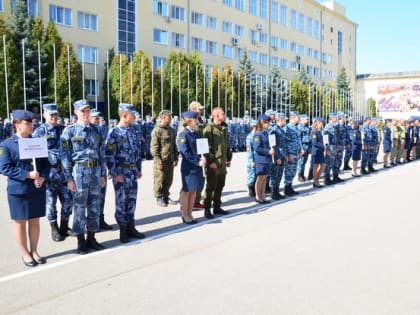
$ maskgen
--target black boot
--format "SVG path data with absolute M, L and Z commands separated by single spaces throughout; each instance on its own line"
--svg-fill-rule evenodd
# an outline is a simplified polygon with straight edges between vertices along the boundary
M 111 230 L 113 229 L 112 226 L 108 225 L 105 221 L 104 218 L 104 214 L 101 214 L 100 219 L 100 230 Z
M 369 172 L 376 172 L 377 170 L 373 168 L 373 165 L 368 165 L 368 168 Z
M 361 174 L 368 174 L 369 173 L 365 168 L 361 168 Z
M 248 186 L 249 197 L 255 197 L 255 187 L 254 185 L 252 186 Z
M 324 184 L 327 185 L 332 185 L 333 184 L 333 180 L 332 182 L 329 176 L 326 176 L 324 179 Z
M 128 236 L 131 237 L 138 238 L 136 239 L 141 239 L 145 238 L 145 235 L 136 230 L 134 223 L 135 222 L 129 222 L 127 228 Z
M 61 220 L 60 223 L 59 232 L 60 234 L 63 238 L 64 240 L 67 236 L 71 235 L 71 231 L 68 226 L 68 220 Z
M 334 183 L 340 183 L 344 181 L 344 180 L 339 177 L 338 175 L 334 175 L 333 180 Z
M 277 191 L 273 191 L 271 195 L 272 200 L 280 200 L 286 198 L 282 195 Z
M 300 193 L 296 191 L 295 191 L 292 186 L 292 184 L 290 184 L 290 191 L 291 191 L 293 195 L 297 195 Z
M 214 214 L 225 215 L 230 214 L 228 213 L 230 212 L 226 211 L 219 206 L 214 206 L 213 209 Z
M 301 182 L 305 182 L 306 180 L 306 179 L 303 174 L 304 173 L 300 173 L 299 175 L 298 173 L 298 181 Z
M 91 249 L 98 250 L 102 250 L 105 248 L 102 244 L 98 243 L 95 237 L 95 232 L 88 231 L 87 236 L 86 243 L 86 247 Z
M 348 165 L 350 164 L 346 163 L 343 169 L 344 171 L 351 170 L 353 169 Z
M 56 242 L 63 241 L 64 239 L 64 237 L 60 234 L 57 223 L 56 221 L 50 223 L 51 229 L 51 234 L 52 240 Z
M 213 214 L 211 212 L 210 208 L 205 208 L 204 215 L 207 219 L 211 219 L 214 218 Z
M 129 241 L 128 234 L 127 225 L 121 225 L 119 226 L 120 230 L 120 242 L 123 243 L 128 243 Z
M 88 253 L 87 247 L 86 244 L 85 236 L 84 234 L 81 234 L 77 235 L 77 243 L 78 241 L 77 249 L 77 253 L 83 255 Z
M 309 177 L 306 179 L 311 180 L 313 179 L 313 170 L 310 170 L 308 176 Z
M 287 196 L 294 196 L 294 194 L 291 188 L 291 184 L 287 184 L 284 188 L 284 194 Z

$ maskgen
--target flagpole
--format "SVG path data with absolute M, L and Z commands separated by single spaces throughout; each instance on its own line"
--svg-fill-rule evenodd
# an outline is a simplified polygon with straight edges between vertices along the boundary
M 37 42 L 38 50 L 38 70 L 39 88 L 40 108 L 40 120 L 41 124 L 43 122 L 43 118 L 42 113 L 43 112 L 42 105 L 42 89 L 41 72 L 41 66 L 40 49 L 40 41 Z
M 110 120 L 110 91 L 109 68 L 109 51 L 107 51 L 107 58 L 106 62 L 107 72 L 107 104 L 108 120 L 108 124 Z
M 7 64 L 7 55 L 6 42 L 5 35 L 3 35 L 3 44 L 4 62 L 5 80 L 6 98 L 7 117 L 10 118 L 9 97 L 8 92 L 8 83 Z
M 56 64 L 56 47 L 54 43 L 53 46 L 53 56 L 54 74 L 54 103 L 57 104 L 57 81 Z
M 67 68 L 68 84 L 69 102 L 69 116 L 70 118 L 72 114 L 71 107 L 71 90 L 70 73 L 70 47 L 68 44 L 67 49 Z
M 26 40 L 22 39 L 22 58 L 23 76 L 23 86 L 24 94 L 23 92 L 24 100 L 24 109 L 27 110 L 26 95 L 26 82 L 25 65 L 25 41 Z

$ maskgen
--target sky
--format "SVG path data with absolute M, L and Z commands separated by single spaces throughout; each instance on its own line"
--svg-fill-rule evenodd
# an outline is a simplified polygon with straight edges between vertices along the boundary
M 420 71 L 420 1 L 416 0 L 385 1 L 377 0 L 338 0 L 336 1 L 346 7 L 347 18 L 358 24 L 357 33 L 357 53 L 356 68 L 357 74 L 378 73 L 409 71 Z

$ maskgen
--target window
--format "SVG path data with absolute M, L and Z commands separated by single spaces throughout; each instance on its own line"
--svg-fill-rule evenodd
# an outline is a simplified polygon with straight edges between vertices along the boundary
M 36 17 L 38 14 L 38 8 L 37 1 L 35 0 L 28 0 L 27 3 L 28 14 L 32 17 Z M 1 1 L 1 6 L 3 9 L 3 1 Z
M 281 48 L 284 49 L 288 49 L 288 41 L 284 39 L 281 39 L 280 44 L 281 44 Z
M 243 56 L 243 49 L 238 47 L 235 47 L 234 50 L 234 55 L 235 59 L 239 59 L 238 60 L 242 58 Z
M 343 36 L 342 31 L 338 31 L 337 34 L 338 38 L 337 36 L 337 49 L 338 55 L 342 55 L 343 48 L 343 44 L 342 39 L 343 41 Z
M 305 19 L 304 14 L 300 13 L 299 12 L 298 24 L 298 28 L 299 32 L 303 33 L 305 32 L 304 23 Z
M 232 7 L 232 0 L 223 0 L 223 4 L 227 6 Z
M 279 58 L 277 57 L 272 57 L 271 65 L 273 66 L 277 66 L 278 68 L 279 64 Z
M 228 58 L 232 58 L 233 56 L 233 51 L 232 46 L 227 45 L 223 45 L 222 53 L 223 57 Z
M 273 48 L 278 48 L 279 46 L 279 38 L 276 36 L 272 36 L 271 40 L 271 44 Z
M 250 62 L 256 63 L 257 61 L 257 52 L 253 51 L 249 51 L 248 53 L 249 59 L 252 61 Z
M 266 54 L 262 54 L 261 52 L 260 57 L 260 64 L 263 65 L 267 65 L 268 63 L 268 55 Z
M 193 24 L 202 26 L 203 24 L 203 14 L 196 12 L 192 12 L 191 17 L 191 23 Z
M 185 48 L 185 38 L 183 34 L 175 33 L 173 31 L 172 36 L 172 46 L 174 47 L 181 48 Z
M 273 22 L 278 24 L 279 22 L 279 3 L 276 1 L 272 1 L 271 10 L 271 14 L 272 14 L 271 18 Z
M 71 9 L 67 8 L 65 8 L 53 5 L 50 5 L 49 8 L 50 21 L 54 22 L 56 24 L 63 25 L 72 26 L 72 14 Z
M 118 52 L 123 53 L 127 55 L 133 54 L 136 50 L 136 6 L 135 8 L 136 2 L 135 0 L 119 0 L 118 3 Z
M 306 68 L 306 73 L 311 76 L 313 75 L 313 66 L 309 66 L 309 64 Z
M 210 54 L 216 55 L 217 53 L 217 42 L 207 40 L 206 43 L 206 52 Z
M 280 19 L 281 25 L 286 26 L 288 25 L 287 20 L 288 22 L 288 16 L 287 18 L 288 13 L 288 9 L 287 7 L 282 5 L 281 8 L 281 12 Z
M 295 10 L 291 10 L 291 27 L 293 30 L 297 30 L 297 12 Z
M 97 31 L 98 30 L 97 21 L 97 15 L 90 14 L 82 12 L 78 12 L 78 27 L 81 29 L 89 30 L 93 31 Z
M 191 41 L 192 50 L 197 50 L 195 51 L 202 52 L 203 50 L 203 40 L 192 36 Z
M 305 49 L 304 45 L 299 45 L 298 47 L 298 51 L 299 55 L 303 56 L 305 53 Z
M 292 52 L 297 53 L 297 44 L 295 42 L 291 42 L 290 49 Z
M 287 59 L 281 58 L 280 63 L 280 68 L 285 69 L 289 68 L 288 67 L 288 63 Z
M 85 89 L 87 93 L 88 96 L 97 96 L 96 91 L 97 93 L 98 87 L 98 81 L 88 79 L 86 80 L 85 81 Z
M 267 44 L 268 42 L 268 37 L 267 33 L 261 32 L 259 34 L 259 42 L 263 44 Z
M 290 69 L 294 71 L 297 71 L 298 70 L 298 66 L 296 62 L 295 61 L 291 61 L 293 62 L 290 62 Z
M 243 38 L 244 38 L 245 34 L 244 35 L 245 31 L 245 30 L 243 26 L 239 25 L 235 25 L 235 35 L 240 37 Z
M 318 50 L 314 50 L 314 59 L 315 59 L 319 60 L 320 58 L 320 52 Z
M 172 5 L 171 8 L 171 18 L 176 20 L 183 21 L 184 21 L 184 12 L 185 12 L 184 8 Z
M 207 16 L 207 24 L 206 22 L 207 28 L 215 30 L 217 30 L 217 18 L 209 16 Z
M 268 15 L 267 14 L 267 1 L 269 0 L 260 0 L 260 17 L 266 19 L 267 19 Z
M 313 56 L 313 49 L 311 48 L 307 48 L 307 56 L 312 58 Z
M 314 28 L 313 32 L 314 32 L 313 36 L 317 39 L 320 39 L 320 22 L 316 20 L 314 22 Z
M 166 63 L 166 58 L 163 57 L 153 56 L 153 69 L 151 70 L 155 71 L 160 68 L 163 69 Z
M 163 1 L 155 0 L 153 0 L 153 13 L 157 15 L 164 16 L 169 16 L 169 7 L 167 3 Z
M 168 45 L 168 33 L 166 30 L 156 29 L 157 28 L 153 29 L 153 39 L 154 43 L 166 45 Z
M 98 48 L 94 47 L 86 46 L 80 46 L 82 45 L 78 46 L 78 53 L 77 51 L 78 56 L 78 60 L 79 62 L 90 63 L 94 63 L 98 64 Z
M 257 41 L 257 33 L 258 35 L 257 31 L 254 30 L 250 30 L 249 33 L 249 39 L 252 43 L 256 43 Z
M 223 21 L 222 24 L 222 30 L 223 32 L 228 34 L 232 34 L 232 29 L 233 27 L 231 22 L 229 22 Z
M 249 0 L 249 14 L 252 15 L 257 16 L 257 0 Z
M 314 76 L 319 77 L 320 75 L 320 68 L 318 67 L 314 67 Z
M 244 0 L 235 0 L 235 8 L 239 10 L 244 11 Z
M 313 21 L 311 17 L 308 17 L 307 20 L 307 35 L 311 37 L 313 36 Z

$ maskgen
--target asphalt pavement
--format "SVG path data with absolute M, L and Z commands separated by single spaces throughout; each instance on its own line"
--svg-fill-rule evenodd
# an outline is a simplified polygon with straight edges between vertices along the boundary
M 295 183 L 300 195 L 267 205 L 257 205 L 247 196 L 246 181 L 246 153 L 235 153 L 223 196 L 224 208 L 230 211 L 230 215 L 207 220 L 203 216 L 203 211 L 193 211 L 200 224 L 193 226 L 182 225 L 178 206 L 158 207 L 153 197 L 151 160 L 143 163 L 144 176 L 139 182 L 136 219 L 137 228 L 148 235 L 146 239 L 121 246 L 113 216 L 114 200 L 113 188 L 109 184 L 105 212 L 108 223 L 113 223 L 114 231 L 98 233 L 97 237 L 108 249 L 82 256 L 75 254 L 76 238 L 70 237 L 63 242 L 52 242 L 47 218 L 41 219 L 40 253 L 49 259 L 46 265 L 28 268 L 23 265 L 13 237 L 6 196 L 6 178 L 0 176 L 0 239 L 0 314 L 420 314 L 420 255 L 419 162 L 413 162 L 389 169 L 380 171 L 360 178 L 351 178 L 349 172 L 342 175 L 346 179 L 345 183 L 314 190 L 311 183 Z M 179 166 L 175 171 L 174 184 L 171 190 L 173 199 L 177 199 L 181 184 Z

